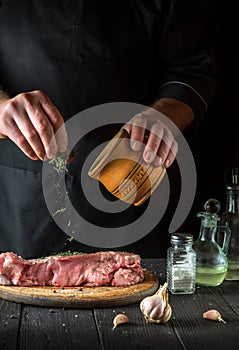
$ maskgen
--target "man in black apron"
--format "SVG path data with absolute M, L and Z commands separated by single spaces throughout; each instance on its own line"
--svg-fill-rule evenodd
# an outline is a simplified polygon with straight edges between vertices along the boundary
M 71 242 L 55 223 L 47 209 L 42 191 L 42 166 L 44 157 L 50 158 L 58 152 L 64 152 L 67 148 L 67 136 L 63 129 L 61 136 L 49 148 L 49 142 L 61 125 L 77 113 L 90 107 L 109 102 L 125 101 L 153 106 L 166 115 L 183 131 L 202 117 L 215 91 L 215 73 L 209 32 L 210 8 L 208 1 L 124 0 L 117 3 L 108 0 L 54 1 L 26 1 L 0 0 L 0 172 L 0 251 L 13 251 L 25 257 L 33 257 L 42 256 L 70 249 L 85 252 L 95 251 L 98 247 L 90 247 L 75 241 Z M 77 147 L 78 152 L 70 173 L 69 190 L 83 216 L 95 217 L 96 223 L 120 226 L 125 224 L 125 214 L 111 217 L 103 214 L 96 218 L 94 210 L 80 199 L 81 187 L 79 175 L 79 167 L 83 151 L 88 151 L 105 139 L 110 139 L 118 129 L 115 127 L 83 140 Z M 160 256 L 160 246 L 163 242 L 162 234 L 153 236 L 122 249 L 131 250 L 144 256 Z M 162 161 L 166 167 L 170 166 L 174 158 L 175 141 L 172 139 L 170 148 L 164 155 L 158 146 L 156 162 Z M 144 131 L 133 126 L 131 130 L 132 140 L 143 137 Z M 138 216 L 143 209 L 133 207 L 128 209 L 128 217 Z M 150 162 L 154 161 L 149 155 L 144 158 Z

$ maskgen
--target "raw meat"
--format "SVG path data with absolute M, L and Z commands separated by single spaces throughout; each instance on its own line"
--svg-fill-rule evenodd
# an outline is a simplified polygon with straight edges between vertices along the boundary
M 27 260 L 11 252 L 7 252 L 0 254 L 0 284 L 5 285 L 30 286 L 45 286 L 49 285 L 54 286 L 93 286 L 91 287 L 108 285 L 113 286 L 127 286 L 139 283 L 144 280 L 144 272 L 141 266 L 141 261 L 140 256 L 132 253 L 108 251 L 89 254 L 58 255 L 54 255 L 41 259 Z

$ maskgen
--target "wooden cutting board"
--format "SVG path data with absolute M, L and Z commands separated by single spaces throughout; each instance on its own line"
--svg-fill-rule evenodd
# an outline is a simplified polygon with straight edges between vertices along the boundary
M 0 285 L 0 298 L 11 301 L 38 306 L 55 307 L 74 307 L 87 308 L 104 307 L 121 306 L 137 302 L 141 300 L 146 296 L 154 294 L 158 288 L 158 280 L 155 274 L 147 270 L 144 270 L 145 278 L 143 282 L 126 287 L 113 287 L 109 286 L 101 287 L 57 287 L 49 286 L 41 287 L 43 286 L 30 287 L 8 286 L 4 286 Z

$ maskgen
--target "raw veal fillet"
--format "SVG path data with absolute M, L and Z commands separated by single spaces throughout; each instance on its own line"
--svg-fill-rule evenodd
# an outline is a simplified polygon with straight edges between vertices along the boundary
M 141 266 L 141 258 L 137 255 L 132 253 L 107 251 L 108 252 L 100 252 L 89 254 L 59 255 L 51 256 L 41 259 L 27 260 L 11 252 L 7 252 L 0 254 L 0 285 L 6 285 L 29 286 L 45 286 L 49 285 L 56 286 L 91 286 L 91 287 L 108 285 L 111 286 L 127 286 L 139 283 L 144 280 L 144 272 Z

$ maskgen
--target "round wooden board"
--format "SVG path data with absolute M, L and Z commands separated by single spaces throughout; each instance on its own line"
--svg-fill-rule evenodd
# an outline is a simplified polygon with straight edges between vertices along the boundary
M 8 286 L 4 286 L 0 285 L 0 298 L 10 301 L 32 305 L 50 307 L 76 307 L 85 308 L 108 307 L 125 305 L 137 302 L 141 300 L 146 296 L 154 294 L 158 288 L 158 280 L 155 274 L 147 270 L 144 270 L 145 278 L 143 282 L 127 287 L 113 287 L 109 286 L 101 287 L 63 287 L 43 286 L 30 287 Z

